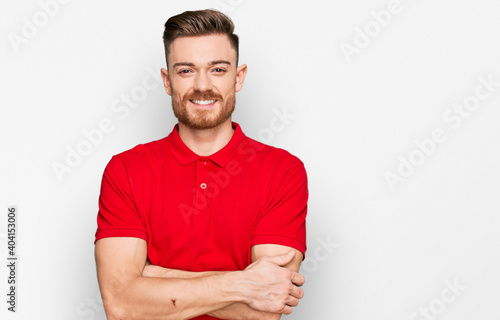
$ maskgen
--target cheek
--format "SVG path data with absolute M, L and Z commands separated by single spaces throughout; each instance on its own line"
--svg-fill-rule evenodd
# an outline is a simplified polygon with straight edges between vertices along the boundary
M 231 95 L 234 94 L 235 90 L 235 80 L 233 79 L 227 79 L 229 80 L 220 81 L 222 82 L 218 83 L 216 87 L 218 88 L 220 93 L 225 96 Z
M 182 102 L 183 100 L 184 94 L 183 94 L 179 91 L 175 89 L 172 89 L 172 91 L 170 95 L 172 100 L 172 101 L 177 102 Z
M 171 93 L 172 98 L 178 100 L 182 101 L 182 100 L 186 95 L 186 94 L 190 91 L 181 87 L 175 86 L 177 87 L 172 87 L 172 95 Z
M 190 83 L 189 79 L 172 79 L 174 80 L 170 82 L 171 86 L 172 93 L 175 95 L 183 95 L 187 92 L 192 88 L 192 84 Z

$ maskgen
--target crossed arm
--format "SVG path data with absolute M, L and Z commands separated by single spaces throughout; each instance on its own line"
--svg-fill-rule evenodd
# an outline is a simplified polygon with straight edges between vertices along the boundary
M 297 273 L 303 255 L 298 251 L 285 246 L 271 245 L 259 245 L 252 247 L 252 264 L 242 271 L 224 272 L 191 272 L 163 268 L 146 264 L 147 246 L 145 241 L 137 238 L 106 238 L 97 241 L 95 250 L 98 278 L 105 309 L 108 319 L 187 319 L 205 314 L 224 319 L 279 319 L 282 314 L 289 314 L 303 296 L 303 291 L 299 288 L 304 282 L 303 276 Z

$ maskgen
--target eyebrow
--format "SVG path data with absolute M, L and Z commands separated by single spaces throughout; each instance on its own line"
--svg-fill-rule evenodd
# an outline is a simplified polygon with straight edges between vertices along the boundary
M 214 65 L 221 64 L 225 64 L 230 65 L 232 64 L 228 61 L 224 60 L 214 60 L 216 61 L 212 61 L 208 64 L 212 66 Z
M 215 60 L 208 63 L 209 66 L 213 66 L 219 64 L 224 64 L 231 65 L 231 63 L 229 61 L 225 60 Z M 173 68 L 175 68 L 179 66 L 188 66 L 193 67 L 195 66 L 194 63 L 186 62 L 178 62 L 173 65 Z

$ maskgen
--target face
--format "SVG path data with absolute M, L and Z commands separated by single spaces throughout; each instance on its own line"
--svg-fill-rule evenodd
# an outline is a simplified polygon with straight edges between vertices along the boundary
M 225 35 L 209 35 L 197 37 L 181 37 L 176 39 L 171 43 L 169 57 L 169 70 L 162 69 L 162 75 L 166 91 L 171 96 L 174 113 L 180 123 L 189 128 L 199 130 L 210 129 L 231 121 L 231 116 L 235 106 L 235 93 L 241 89 L 246 73 L 246 65 L 236 67 L 236 51 L 232 48 L 229 38 Z

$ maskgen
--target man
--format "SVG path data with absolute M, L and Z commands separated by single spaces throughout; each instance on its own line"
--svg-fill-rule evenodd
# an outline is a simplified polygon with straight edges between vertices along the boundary
M 220 12 L 209 10 L 185 12 L 169 19 L 165 25 L 164 39 L 168 69 L 160 70 L 166 91 L 172 98 L 172 105 L 178 123 L 168 137 L 136 147 L 113 157 L 105 169 L 101 189 L 95 250 L 98 278 L 105 309 L 108 319 L 279 319 L 282 314 L 289 314 L 303 296 L 304 277 L 297 273 L 305 252 L 305 220 L 308 194 L 306 173 L 301 161 L 286 151 L 262 144 L 245 136 L 237 123 L 232 122 L 231 117 L 235 104 L 235 93 L 241 89 L 247 72 L 247 65 L 238 66 L 238 37 L 233 33 L 234 27 L 230 19 Z

